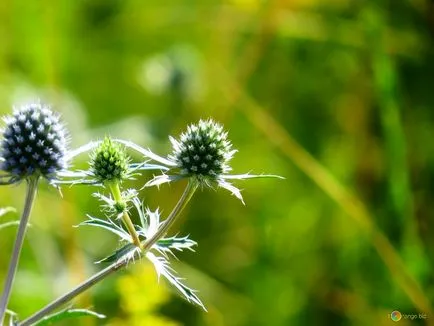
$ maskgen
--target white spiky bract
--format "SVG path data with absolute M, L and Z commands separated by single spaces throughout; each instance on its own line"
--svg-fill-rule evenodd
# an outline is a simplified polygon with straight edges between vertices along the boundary
M 97 262 L 98 263 L 120 262 L 124 261 L 128 264 L 133 263 L 141 258 L 146 257 L 154 266 L 158 276 L 162 276 L 171 284 L 190 302 L 197 304 L 206 310 L 203 304 L 194 290 L 185 285 L 182 278 L 178 277 L 176 272 L 171 268 L 169 259 L 171 255 L 175 257 L 174 251 L 192 250 L 198 244 L 187 236 L 182 237 L 178 236 L 166 237 L 161 238 L 144 254 L 133 242 L 131 236 L 122 226 L 116 222 L 117 218 L 116 210 L 112 208 L 114 201 L 110 198 L 97 193 L 93 195 L 103 202 L 103 209 L 107 216 L 103 219 L 87 215 L 88 219 L 79 224 L 79 226 L 91 226 L 103 229 L 115 234 L 123 245 L 113 253 Z M 152 211 L 148 208 L 144 207 L 142 202 L 136 197 L 137 193 L 133 190 L 127 190 L 125 198 L 126 202 L 132 204 L 131 206 L 127 205 L 129 209 L 134 209 L 139 218 L 139 224 L 134 225 L 137 233 L 142 240 L 149 240 L 155 235 L 164 223 L 160 221 L 160 215 L 159 210 Z

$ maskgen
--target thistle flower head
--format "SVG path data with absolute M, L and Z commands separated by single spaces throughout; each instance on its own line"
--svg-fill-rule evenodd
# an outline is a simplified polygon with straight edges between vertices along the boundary
M 270 177 L 283 178 L 279 176 L 263 174 L 255 175 L 249 173 L 241 174 L 229 174 L 228 172 L 232 170 L 229 163 L 236 151 L 232 149 L 231 142 L 227 139 L 227 135 L 222 126 L 211 119 L 206 120 L 201 120 L 196 124 L 189 125 L 186 131 L 177 139 L 170 137 L 170 140 L 173 146 L 173 152 L 166 158 L 160 156 L 149 150 L 127 141 L 120 141 L 125 145 L 137 151 L 146 157 L 165 166 L 167 171 L 163 171 L 161 175 L 156 176 L 145 184 L 146 187 L 157 186 L 166 183 L 174 182 L 183 179 L 189 179 L 198 185 L 212 187 L 217 186 L 226 189 L 244 203 L 240 190 L 232 184 L 230 180 L 241 180 L 255 178 L 266 178 Z
M 232 145 L 227 139 L 227 132 L 224 131 L 222 126 L 210 119 L 206 120 L 201 120 L 196 124 L 189 125 L 186 132 L 182 133 L 179 140 L 177 140 L 171 137 L 170 139 L 173 145 L 173 152 L 169 157 L 180 169 L 182 175 L 189 176 L 194 176 L 200 179 L 215 179 L 220 175 L 225 174 L 231 170 L 228 164 L 236 151 L 231 149 Z
M 32 103 L 23 106 L 15 111 L 12 116 L 8 116 L 4 118 L 6 125 L 3 131 L 3 139 L 1 143 L 0 155 L 3 160 L 0 165 L 1 169 L 6 172 L 16 181 L 35 175 L 40 175 L 48 179 L 52 179 L 56 173 L 66 168 L 66 161 L 65 156 L 67 141 L 66 132 L 63 125 L 59 120 L 59 116 L 51 111 L 48 106 L 40 103 Z
M 90 164 L 92 173 L 99 183 L 111 182 L 122 182 L 127 176 L 129 159 L 124 148 L 123 148 L 118 144 L 114 142 L 108 137 L 106 137 L 103 142 L 99 145 L 91 156 Z

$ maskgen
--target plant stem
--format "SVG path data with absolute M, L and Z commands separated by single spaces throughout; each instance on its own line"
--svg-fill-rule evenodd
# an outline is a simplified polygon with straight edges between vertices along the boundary
M 128 260 L 124 258 L 112 264 L 99 272 L 80 284 L 75 288 L 52 302 L 17 325 L 21 326 L 29 326 L 43 318 L 51 312 L 68 302 L 105 278 L 127 265 Z M 169 229 L 174 223 L 176 219 L 186 206 L 192 197 L 198 187 L 198 183 L 194 182 L 189 182 L 181 197 L 164 223 L 161 228 L 157 231 L 153 237 L 145 241 L 142 245 L 142 254 L 151 248 Z
M 134 226 L 125 208 L 121 216 L 123 222 L 131 236 L 134 244 L 139 248 L 141 249 L 142 245 L 139 238 Z M 125 205 L 125 203 L 122 197 L 122 196 L 118 182 L 115 182 L 108 185 L 111 191 L 115 201 L 119 204 L 123 206 Z
M 127 212 L 125 210 L 122 214 L 122 220 L 124 224 L 127 228 L 131 236 L 132 236 L 133 242 L 138 248 L 142 249 L 142 244 L 139 239 L 133 224 Z
M 24 208 L 20 221 L 15 241 L 11 259 L 9 265 L 7 277 L 5 283 L 4 288 L 0 302 L 0 325 L 3 325 L 3 321 L 8 304 L 19 260 L 20 255 L 24 240 L 25 233 L 29 219 L 35 196 L 36 196 L 37 188 L 39 177 L 33 177 L 28 179 L 27 190 L 25 201 Z
M 176 220 L 176 219 L 186 206 L 191 199 L 197 189 L 198 185 L 197 181 L 189 181 L 188 185 L 184 191 L 182 196 L 168 217 L 164 222 L 164 223 L 151 238 L 146 240 L 143 244 L 143 252 L 149 250 L 160 238 L 164 236 Z

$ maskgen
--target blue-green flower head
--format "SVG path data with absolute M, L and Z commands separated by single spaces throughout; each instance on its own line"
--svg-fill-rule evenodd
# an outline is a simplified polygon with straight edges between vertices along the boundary
M 108 137 L 106 137 L 103 142 L 99 145 L 91 156 L 90 164 L 92 173 L 97 181 L 100 183 L 113 182 L 120 182 L 127 178 L 128 172 L 129 157 L 127 155 L 125 149 L 119 144 L 113 141 Z
M 0 155 L 2 158 L 1 169 L 9 175 L 13 181 L 17 181 L 34 175 L 38 175 L 52 180 L 58 172 L 66 168 L 67 163 L 65 158 L 67 143 L 67 134 L 63 125 L 60 121 L 59 115 L 50 110 L 49 106 L 39 103 L 32 103 L 23 106 L 15 110 L 12 116 L 8 116 L 4 118 L 6 125 L 3 131 L 3 139 L 1 143 Z
M 201 120 L 196 124 L 190 125 L 184 133 L 183 132 L 178 140 L 170 137 L 173 147 L 173 152 L 169 157 L 180 169 L 181 174 L 187 176 L 196 176 L 200 179 L 202 178 L 215 179 L 219 176 L 230 171 L 231 169 L 228 163 L 232 158 L 236 150 L 232 150 L 232 146 L 229 140 L 227 140 L 227 134 L 221 125 L 210 119 L 208 120 Z
M 146 183 L 145 186 L 159 186 L 162 184 L 184 179 L 189 179 L 197 185 L 209 187 L 217 186 L 226 189 L 244 203 L 243 198 L 239 189 L 231 183 L 231 180 L 241 180 L 255 178 L 283 178 L 279 176 L 263 174 L 255 175 L 249 173 L 239 174 L 230 174 L 231 168 L 229 163 L 233 156 L 237 151 L 232 148 L 232 144 L 227 138 L 227 133 L 220 124 L 210 119 L 206 120 L 200 120 L 198 123 L 189 125 L 186 131 L 180 135 L 179 139 L 169 137 L 173 147 L 172 153 L 165 158 L 158 155 L 149 150 L 136 145 L 125 142 L 130 147 L 138 151 L 146 157 L 159 163 L 167 167 L 167 171 L 163 171 L 161 175 L 154 176 L 154 178 Z

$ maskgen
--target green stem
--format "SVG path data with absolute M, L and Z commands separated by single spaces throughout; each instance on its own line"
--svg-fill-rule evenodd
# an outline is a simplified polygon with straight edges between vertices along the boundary
M 143 250 L 144 252 L 150 249 L 160 238 L 164 236 L 174 223 L 176 219 L 186 206 L 193 196 L 199 184 L 195 181 L 189 181 L 189 182 L 182 196 L 164 223 L 151 238 L 146 240 L 143 245 Z
M 125 209 L 122 213 L 121 218 L 124 224 L 132 238 L 133 242 L 137 247 L 142 248 L 142 245 L 139 238 L 134 226 L 129 216 L 127 211 Z M 117 182 L 109 183 L 108 185 L 111 191 L 115 201 L 122 206 L 126 205 L 125 204 L 124 200 L 123 200 L 118 181 Z
M 29 326 L 40 320 L 50 313 L 64 304 L 70 301 L 94 285 L 98 283 L 110 275 L 126 266 L 129 261 L 126 259 L 122 259 L 107 267 L 80 284 L 75 288 L 52 302 L 17 325 L 22 326 Z M 153 237 L 149 239 L 142 244 L 143 247 L 142 254 L 151 248 L 153 244 L 159 240 L 163 236 L 164 236 L 169 229 L 174 223 L 176 219 L 186 206 L 194 194 L 198 186 L 197 182 L 189 182 L 183 194 L 161 228 L 156 233 Z
M 132 237 L 133 241 L 133 242 L 138 248 L 142 249 L 142 245 L 139 238 L 137 233 L 131 220 L 127 212 L 126 211 L 122 213 L 122 217 L 121 217 L 124 224 L 127 227 L 128 231 Z
M 29 219 L 35 196 L 36 196 L 37 188 L 39 177 L 34 177 L 29 179 L 28 178 L 27 190 L 23 213 L 22 214 L 15 241 L 11 259 L 9 265 L 7 277 L 5 283 L 4 288 L 0 302 L 0 325 L 3 325 L 3 322 L 8 304 L 19 260 L 20 255 L 24 240 L 25 233 Z

